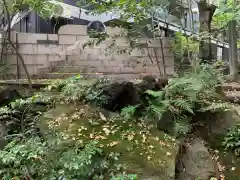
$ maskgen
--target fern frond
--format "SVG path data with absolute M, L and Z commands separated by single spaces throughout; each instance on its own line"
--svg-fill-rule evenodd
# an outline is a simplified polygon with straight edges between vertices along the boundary
M 193 107 L 193 106 L 192 102 L 190 102 L 184 99 L 174 99 L 176 100 L 172 100 L 171 102 L 173 106 L 176 106 L 179 107 L 182 111 L 191 112 L 189 113 L 194 114 Z
M 233 110 L 237 107 L 235 107 L 229 103 L 220 103 L 214 102 L 209 105 L 198 110 L 202 112 L 210 111 L 214 112 L 222 110 L 224 111 L 228 111 Z
M 122 109 L 121 112 L 121 116 L 125 117 L 123 118 L 127 120 L 128 120 L 132 118 L 134 115 L 136 111 L 139 106 L 140 105 L 137 105 L 133 106 L 128 106 Z
M 165 106 L 157 106 L 152 104 L 152 106 L 151 104 L 148 108 L 147 106 L 146 112 L 149 117 L 149 115 L 151 116 L 155 119 L 159 120 L 159 118 L 160 120 L 162 116 L 165 111 L 166 111 Z
M 159 99 L 163 99 L 164 95 L 164 92 L 162 91 L 158 91 L 148 90 L 146 91 L 145 92 L 145 93 L 152 96 L 153 97 L 157 98 L 158 96 Z
M 174 135 L 177 137 L 181 135 L 185 135 L 191 131 L 192 127 L 188 121 L 187 121 L 186 117 L 180 117 L 179 119 L 175 121 L 173 129 Z

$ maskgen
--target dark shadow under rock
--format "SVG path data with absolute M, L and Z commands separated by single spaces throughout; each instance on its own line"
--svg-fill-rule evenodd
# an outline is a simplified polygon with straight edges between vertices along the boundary
M 115 83 L 111 84 L 104 89 L 104 93 L 102 94 L 106 95 L 108 100 L 104 106 L 105 109 L 115 112 L 117 111 L 121 111 L 122 108 L 133 105 L 136 105 L 140 103 L 140 97 L 138 91 L 136 87 L 133 83 L 129 82 L 125 82 L 121 83 Z
M 17 90 L 12 88 L 4 88 L 0 90 L 0 105 L 2 106 L 6 105 L 15 100 L 19 98 L 21 98 L 21 96 Z
M 165 114 L 164 112 L 161 118 L 157 123 L 157 127 L 159 130 L 171 135 L 175 134 L 174 133 L 174 128 L 173 130 L 174 124 L 174 119 L 173 115 L 169 112 L 165 112 Z
M 139 84 L 139 88 L 143 91 L 150 90 L 154 90 L 156 91 L 161 90 L 167 86 L 168 84 L 168 79 L 164 78 L 157 79 L 153 76 L 145 76 L 144 78 L 143 76 L 143 81 Z
M 146 90 L 156 90 L 154 91 L 160 90 L 166 86 L 168 82 L 167 79 L 161 79 L 157 80 L 152 76 L 147 76 L 145 77 L 144 77 L 142 82 L 138 84 L 131 82 L 115 82 L 108 85 L 103 89 L 103 95 L 107 97 L 107 101 L 103 107 L 104 108 L 110 111 L 117 112 L 121 111 L 124 107 L 137 105 L 143 103 L 146 94 L 144 94 Z

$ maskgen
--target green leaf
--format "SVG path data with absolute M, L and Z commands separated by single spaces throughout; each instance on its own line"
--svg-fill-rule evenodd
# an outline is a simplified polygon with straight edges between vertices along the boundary
M 164 92 L 162 91 L 156 91 L 150 90 L 146 90 L 145 93 L 150 95 L 154 97 L 160 97 L 158 98 L 163 99 L 164 95 Z

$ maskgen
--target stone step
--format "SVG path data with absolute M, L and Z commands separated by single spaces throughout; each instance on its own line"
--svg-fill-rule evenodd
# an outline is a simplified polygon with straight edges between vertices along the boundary
M 232 90 L 240 91 L 240 84 L 235 82 L 230 82 L 232 83 L 226 83 L 223 85 L 222 86 L 223 90 L 226 91 L 234 91 Z
M 239 104 L 240 102 L 240 91 L 226 91 L 224 92 L 227 98 L 230 102 Z
M 57 61 L 49 61 L 51 67 L 52 66 L 56 66 L 60 67 L 64 66 L 67 62 L 66 60 L 59 60 Z
M 92 79 L 103 78 L 107 78 L 117 80 L 125 80 L 140 79 L 149 74 L 144 73 L 140 74 L 113 74 L 95 73 L 46 73 L 41 75 L 41 78 L 54 79 L 59 79 L 68 78 L 72 76 L 80 74 L 85 79 Z
M 11 86 L 15 87 L 22 86 L 26 86 L 27 88 L 28 84 L 28 80 L 26 79 L 21 79 L 17 80 L 0 80 L 0 85 L 3 86 Z M 35 88 L 39 88 L 44 87 L 52 83 L 54 81 L 50 79 L 32 79 L 32 87 Z
M 48 72 L 52 72 L 71 73 L 96 73 L 115 74 L 131 74 L 150 73 L 155 72 L 158 70 L 154 66 L 146 68 L 147 67 L 122 67 L 115 65 L 117 66 L 107 67 L 102 66 L 100 67 L 96 66 L 92 66 L 86 65 L 88 66 L 70 65 L 65 65 L 63 66 L 56 66 L 52 68 L 47 68 L 49 67 L 43 68 L 39 68 L 39 72 L 44 72 L 44 73 Z M 170 75 L 170 74 L 174 74 L 173 69 L 171 68 L 166 68 L 166 73 Z M 49 70 L 53 69 L 52 70 L 52 71 Z
M 236 82 L 229 82 L 231 83 L 226 83 L 223 85 L 222 86 L 223 89 L 225 94 L 227 97 L 227 98 L 230 102 L 239 104 L 240 102 L 240 84 Z
M 224 91 L 225 94 L 229 97 L 239 97 L 240 99 L 240 91 L 236 90 L 232 90 L 234 91 Z

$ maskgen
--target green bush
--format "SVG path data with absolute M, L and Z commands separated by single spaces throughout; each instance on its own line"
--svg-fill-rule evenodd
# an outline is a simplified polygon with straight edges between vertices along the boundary
M 238 125 L 234 125 L 232 128 L 231 127 L 228 131 L 224 139 L 223 145 L 227 151 L 231 151 L 235 152 L 235 154 L 239 156 L 240 154 L 240 124 L 236 124 Z
M 34 134 L 39 133 L 37 125 L 38 121 L 38 117 L 50 107 L 53 105 L 53 101 L 51 97 L 48 97 L 44 95 L 38 94 L 26 99 L 18 99 L 13 102 L 8 105 L 10 106 L 1 107 L 0 110 L 0 120 L 4 125 L 5 123 L 8 133 L 9 137 L 24 136 L 30 136 Z M 46 105 L 38 105 L 39 101 L 40 102 Z
M 129 175 L 123 174 L 124 175 L 121 174 L 119 175 L 118 175 L 111 177 L 111 179 L 109 180 L 137 180 L 137 178 L 138 180 L 137 175 L 133 174 L 127 174 Z
M 0 178 L 3 180 L 8 180 L 13 178 L 18 179 L 22 179 L 27 178 L 37 180 L 63 179 L 70 180 L 75 180 L 92 178 L 99 179 L 112 176 L 116 173 L 119 173 L 121 166 L 117 166 L 115 162 L 118 158 L 117 154 L 111 153 L 105 156 L 100 148 L 98 148 L 98 142 L 94 141 L 87 144 L 83 147 L 74 143 L 74 145 L 68 142 L 63 141 L 59 139 L 55 139 L 48 141 L 41 141 L 41 139 L 35 137 L 25 140 L 14 140 L 7 145 L 4 150 L 0 151 L 0 164 L 1 168 L 0 173 Z M 121 176 L 126 179 L 129 176 Z M 117 175 L 114 179 L 119 179 Z
M 79 75 L 63 80 L 58 80 L 54 83 L 53 84 L 44 89 L 50 91 L 55 91 L 59 92 L 63 96 L 65 101 L 70 102 L 78 102 L 89 103 L 100 106 L 106 102 L 106 98 L 108 98 L 103 95 L 103 90 L 106 85 L 107 85 L 108 81 L 107 79 L 98 79 L 93 82 L 89 80 L 85 80 Z

